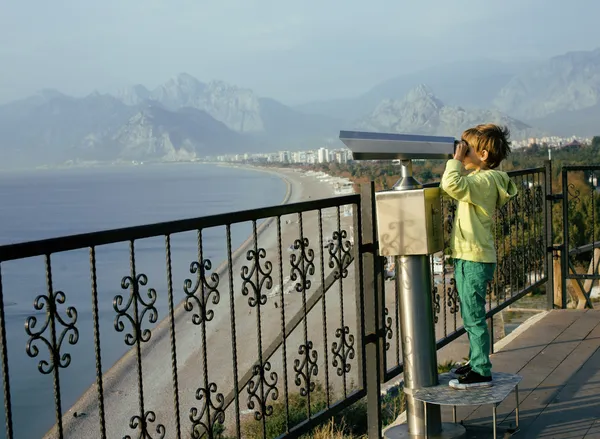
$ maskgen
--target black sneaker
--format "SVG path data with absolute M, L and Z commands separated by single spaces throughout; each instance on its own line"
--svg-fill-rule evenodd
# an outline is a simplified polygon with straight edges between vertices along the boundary
M 459 379 L 454 379 L 449 382 L 449 386 L 455 389 L 463 390 L 472 388 L 476 388 L 489 387 L 493 386 L 492 380 L 492 376 L 483 376 L 472 370 L 465 375 L 459 376 Z
M 460 376 L 465 375 L 469 372 L 471 371 L 471 369 L 470 362 L 468 362 L 462 365 L 457 365 L 456 367 L 452 368 L 450 372 L 457 378 Z

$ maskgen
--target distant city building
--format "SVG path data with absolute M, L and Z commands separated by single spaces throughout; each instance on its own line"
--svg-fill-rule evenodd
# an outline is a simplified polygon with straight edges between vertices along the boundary
M 564 148 L 580 148 L 582 145 L 582 143 L 575 139 L 568 143 L 564 145 L 561 146 Z
M 288 151 L 281 151 L 279 154 L 279 161 L 282 163 L 289 163 L 290 161 L 290 152 Z
M 342 159 L 342 155 L 340 151 L 334 153 L 335 161 L 335 162 L 339 163 L 343 163 Z
M 336 162 L 341 164 L 345 164 L 353 160 L 352 152 L 346 148 L 331 150 L 323 147 L 314 150 L 294 151 L 282 151 L 274 153 L 249 153 L 209 156 L 203 157 L 197 160 L 204 161 L 231 162 L 272 163 L 283 163 L 287 164 L 291 163 L 300 165 L 309 164 Z M 531 138 L 512 141 L 512 148 L 515 149 L 531 147 L 535 144 L 542 148 L 548 148 L 549 152 L 549 157 L 551 157 L 550 150 L 560 148 L 567 148 L 575 150 L 591 143 L 592 138 L 585 138 L 578 136 L 563 137 L 555 136 L 545 136 L 537 138 Z
M 329 162 L 329 153 L 328 149 L 321 147 L 318 151 L 318 162 L 321 163 L 325 163 Z

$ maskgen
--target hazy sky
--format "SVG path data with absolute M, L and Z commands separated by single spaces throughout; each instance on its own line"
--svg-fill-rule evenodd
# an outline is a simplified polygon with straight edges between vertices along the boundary
M 596 30 L 600 7 L 600 0 L 362 0 L 96 0 L 0 0 L 0 102 L 20 98 L 43 88 L 56 88 L 68 94 L 85 95 L 95 90 L 109 91 L 121 86 L 140 83 L 152 88 L 181 72 L 187 72 L 204 81 L 219 79 L 253 89 L 262 96 L 273 97 L 287 103 L 298 103 L 311 100 L 358 95 L 378 82 L 405 72 L 452 60 L 467 60 L 473 56 L 504 60 L 526 60 L 556 55 L 572 50 L 590 50 L 600 46 Z

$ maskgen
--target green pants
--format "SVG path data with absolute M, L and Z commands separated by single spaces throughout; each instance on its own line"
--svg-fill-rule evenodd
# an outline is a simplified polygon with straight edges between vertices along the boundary
M 483 376 L 490 376 L 492 367 L 489 357 L 490 353 L 490 343 L 488 327 L 485 317 L 485 308 L 488 283 L 492 281 L 496 264 L 467 261 L 468 260 L 455 259 L 455 279 L 460 301 L 460 310 L 464 325 L 468 335 L 470 348 L 469 356 L 471 369 Z

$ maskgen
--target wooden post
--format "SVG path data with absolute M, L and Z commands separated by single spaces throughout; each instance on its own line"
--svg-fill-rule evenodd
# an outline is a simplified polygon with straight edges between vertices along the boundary
M 553 285 L 554 307 L 560 309 L 562 308 L 562 283 L 561 250 L 557 250 L 556 253 L 557 257 L 553 261 Z
M 588 270 L 588 275 L 596 275 L 599 273 L 600 259 L 600 248 L 594 248 L 593 257 L 590 263 Z M 593 286 L 594 279 L 586 279 L 584 282 L 584 286 L 583 288 L 585 293 L 589 295 Z M 590 306 L 593 307 L 593 304 L 590 300 Z
M 586 279 L 582 285 L 577 279 L 567 279 L 563 284 L 562 261 L 562 255 L 560 250 L 557 250 L 558 257 L 554 262 L 554 303 L 556 307 L 560 308 L 562 303 L 562 286 L 567 284 L 567 292 L 575 304 L 574 308 L 579 309 L 585 309 L 588 303 L 587 296 L 591 290 L 593 279 Z M 594 255 L 587 271 L 587 275 L 598 274 L 600 263 L 600 248 L 595 248 Z M 594 307 L 590 300 L 590 307 Z M 569 266 L 567 260 L 566 266 Z

